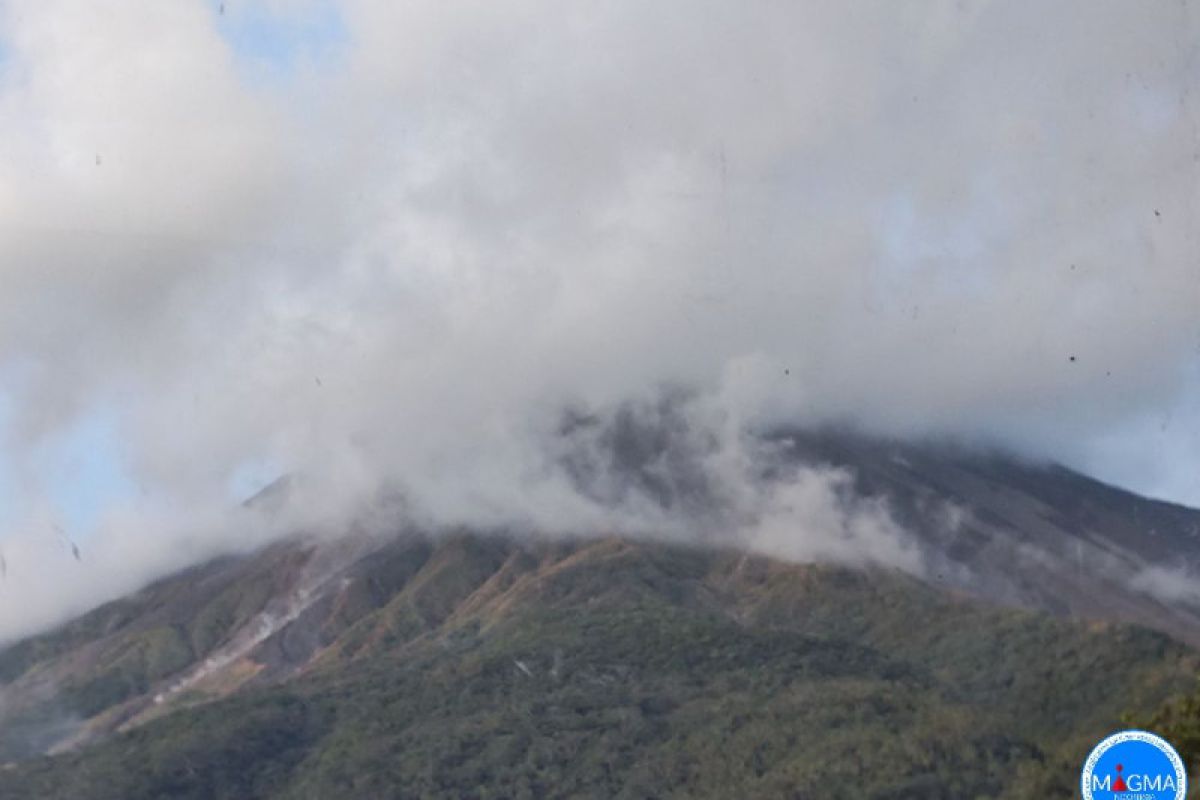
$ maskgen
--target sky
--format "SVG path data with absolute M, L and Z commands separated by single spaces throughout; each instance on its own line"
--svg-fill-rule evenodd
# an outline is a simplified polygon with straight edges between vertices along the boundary
M 285 472 L 309 476 L 312 498 L 292 524 L 334 528 L 384 489 L 402 492 L 410 512 L 435 523 L 599 527 L 646 522 L 642 510 L 597 508 L 555 468 L 555 430 L 565 411 L 602 414 L 682 388 L 693 420 L 731 446 L 718 467 L 740 470 L 743 434 L 775 424 L 848 423 L 890 437 L 950 437 L 1062 462 L 1138 492 L 1200 506 L 1200 270 L 1196 218 L 1200 176 L 1200 26 L 1189 2 L 760 2 L 395 2 L 380 0 L 132 0 L 83 4 L 61 0 L 0 0 L 0 554 L 53 572 L 72 569 L 63 539 L 122 566 L 118 574 L 69 573 L 78 593 L 33 589 L 48 620 L 193 557 L 262 540 L 230 507 Z M 827 501 L 826 483 L 799 494 Z

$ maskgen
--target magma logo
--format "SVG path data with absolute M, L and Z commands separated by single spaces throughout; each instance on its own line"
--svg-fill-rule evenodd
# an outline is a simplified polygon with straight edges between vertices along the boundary
M 1089 755 L 1084 765 L 1081 778 L 1081 793 L 1084 800 L 1184 800 L 1187 790 L 1187 776 L 1181 758 L 1170 744 L 1157 735 L 1142 730 L 1128 730 L 1111 735 L 1098 744 Z

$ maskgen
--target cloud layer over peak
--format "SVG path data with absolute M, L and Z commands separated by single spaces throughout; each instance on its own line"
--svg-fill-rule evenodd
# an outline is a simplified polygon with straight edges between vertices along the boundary
M 605 413 L 675 386 L 691 394 L 720 428 L 846 421 L 880 433 L 975 438 L 1074 463 L 1139 488 L 1199 500 L 1200 274 L 1197 233 L 1199 26 L 1188 3 L 785 3 L 307 2 L 148 0 L 111 4 L 8 0 L 0 15 L 0 376 L 12 529 L 26 532 L 58 514 L 46 443 L 96 413 L 111 420 L 119 446 L 110 457 L 140 496 L 115 498 L 108 521 L 179 519 L 224 504 L 239 474 L 302 472 L 327 489 L 329 508 L 351 507 L 385 487 L 399 487 L 428 517 L 446 522 L 604 520 L 546 452 L 546 437 L 569 408 Z

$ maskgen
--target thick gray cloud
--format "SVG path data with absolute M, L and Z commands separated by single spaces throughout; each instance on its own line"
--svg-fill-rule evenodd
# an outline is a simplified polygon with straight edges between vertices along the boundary
M 345 39 L 292 64 L 281 80 L 256 80 L 222 33 L 215 8 L 199 0 L 83 4 L 32 0 L 3 4 L 0 109 L 0 372 L 12 411 L 7 449 L 26 496 L 41 497 L 26 464 L 39 442 L 99 406 L 116 415 L 130 472 L 147 494 L 146 509 L 115 509 L 109 529 L 134 517 L 204 540 L 189 516 L 225 503 L 230 476 L 250 462 L 304 473 L 322 487 L 313 520 L 331 519 L 388 486 L 401 486 L 416 513 L 437 521 L 597 528 L 632 524 L 578 492 L 543 446 L 565 408 L 606 409 L 685 386 L 725 442 L 760 424 L 847 421 L 884 433 L 979 438 L 1071 462 L 1141 489 L 1199 500 L 1200 271 L 1197 232 L 1199 27 L 1187 2 L 682 3 L 441 3 L 346 0 L 338 6 Z M 819 506 L 838 476 L 760 500 L 773 510 Z M 865 543 L 888 526 L 868 509 L 839 525 Z M 775 512 L 749 525 L 780 550 Z M 314 4 L 266 3 L 266 13 L 303 16 Z M 252 4 L 225 2 L 232 19 Z

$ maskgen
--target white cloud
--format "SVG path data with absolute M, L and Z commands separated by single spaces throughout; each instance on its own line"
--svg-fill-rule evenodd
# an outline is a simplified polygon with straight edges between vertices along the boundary
M 6 449 L 17 473 L 36 443 L 100 402 L 119 409 L 131 473 L 155 501 L 184 517 L 221 504 L 231 475 L 245 462 L 281 464 L 335 487 L 330 508 L 396 483 L 434 520 L 601 524 L 603 519 L 546 460 L 545 433 L 566 406 L 605 411 L 666 385 L 684 386 L 739 425 L 850 419 L 876 431 L 982 437 L 1146 483 L 1147 475 L 1122 469 L 1144 444 L 1118 433 L 1171 410 L 1177 474 L 1197 464 L 1200 446 L 1184 411 L 1197 398 L 1200 278 L 1197 272 L 1196 25 L 1186 5 L 1109 3 L 743 4 L 705 3 L 403 3 L 345 0 L 340 56 L 282 85 L 246 82 L 210 4 L 194 0 L 88 4 L 26 0 L 3 5 L 0 119 L 0 365 L 14 409 Z M 774 498 L 781 511 L 827 507 L 828 479 Z M 866 511 L 841 522 L 844 539 L 871 543 L 884 524 Z

